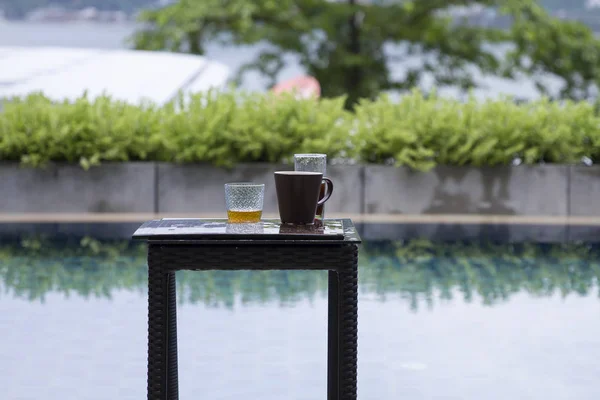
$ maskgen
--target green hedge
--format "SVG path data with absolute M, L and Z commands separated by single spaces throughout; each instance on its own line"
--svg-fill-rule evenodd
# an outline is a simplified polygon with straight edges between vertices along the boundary
M 353 113 L 343 110 L 344 99 L 297 100 L 290 96 L 228 92 L 191 95 L 161 107 L 150 104 L 135 106 L 103 97 L 91 100 L 84 96 L 74 102 L 54 103 L 40 94 L 5 101 L 0 116 L 0 160 L 19 161 L 27 165 L 40 166 L 49 161 L 79 163 L 86 168 L 104 161 L 127 161 L 206 162 L 221 166 L 231 166 L 240 162 L 280 162 L 288 160 L 295 152 L 325 152 L 331 157 L 369 163 L 387 163 L 425 170 L 437 165 L 508 165 L 517 157 L 527 164 L 542 163 L 575 163 L 588 156 L 593 161 L 600 161 L 600 117 L 591 103 L 557 103 L 546 100 L 518 105 L 508 99 L 482 102 L 471 99 L 461 102 L 433 95 L 426 97 L 416 91 L 395 102 L 383 97 L 375 101 L 362 101 Z

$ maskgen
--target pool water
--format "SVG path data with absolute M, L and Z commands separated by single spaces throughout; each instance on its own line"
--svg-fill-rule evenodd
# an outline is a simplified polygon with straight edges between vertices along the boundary
M 359 276 L 359 326 L 358 399 L 536 399 L 595 400 L 600 398 L 600 255 L 600 248 L 583 244 L 550 245 L 469 243 L 434 243 L 424 240 L 397 242 L 367 242 L 361 246 Z M 35 237 L 3 242 L 0 246 L 0 399 L 143 399 L 146 395 L 147 306 L 145 246 L 124 241 L 97 241 L 89 238 L 50 242 Z M 327 274 L 323 272 L 289 271 L 279 272 L 210 272 L 177 274 L 180 399 L 326 399 Z

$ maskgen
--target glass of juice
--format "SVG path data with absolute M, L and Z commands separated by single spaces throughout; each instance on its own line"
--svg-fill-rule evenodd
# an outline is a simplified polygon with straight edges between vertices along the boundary
M 225 199 L 228 218 L 228 223 L 255 223 L 260 221 L 262 214 L 264 198 L 264 194 L 265 184 L 243 183 L 229 183 L 225 184 Z

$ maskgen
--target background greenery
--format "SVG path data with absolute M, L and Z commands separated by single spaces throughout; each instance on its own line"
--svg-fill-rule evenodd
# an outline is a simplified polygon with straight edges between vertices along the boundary
M 37 7 L 53 4 L 72 9 L 94 6 L 104 10 L 120 9 L 129 12 L 140 8 L 138 29 L 128 44 L 138 49 L 204 54 L 207 44 L 254 46 L 259 55 L 239 71 L 240 76 L 253 68 L 268 77 L 271 85 L 279 80 L 282 69 L 292 60 L 320 82 L 324 97 L 346 96 L 346 107 L 351 108 L 362 98 L 373 99 L 384 91 L 403 91 L 418 87 L 424 88 L 450 86 L 466 90 L 481 84 L 486 79 L 478 79 L 476 73 L 513 78 L 526 76 L 537 85 L 540 91 L 552 96 L 577 100 L 595 98 L 600 80 L 600 42 L 589 27 L 568 18 L 584 19 L 598 30 L 598 9 L 586 9 L 584 0 L 253 0 L 176 0 L 165 6 L 148 0 L 0 0 L 0 7 L 10 18 L 21 17 Z M 549 84 L 548 76 L 563 83 L 558 91 Z M 548 12 L 559 10 L 561 17 L 556 19 Z
M 324 97 L 346 96 L 346 107 L 351 108 L 362 98 L 373 99 L 383 91 L 402 91 L 426 86 L 429 79 L 436 87 L 451 86 L 466 90 L 478 85 L 474 71 L 484 74 L 513 78 L 525 75 L 535 82 L 540 91 L 559 97 L 579 100 L 594 98 L 600 79 L 600 42 L 589 28 L 581 23 L 554 18 L 535 0 L 387 0 L 383 1 L 331 0 L 178 0 L 166 7 L 142 11 L 139 20 L 144 23 L 132 39 L 136 48 L 203 54 L 208 43 L 220 43 L 234 45 L 263 45 L 261 53 L 238 72 L 256 70 L 276 83 L 282 70 L 292 57 L 297 60 L 307 73 L 319 80 Z M 504 29 L 484 21 L 474 21 L 456 12 L 457 8 L 478 6 L 507 20 Z M 564 84 L 559 93 L 550 91 L 547 76 L 555 77 Z M 570 9 L 571 0 L 564 2 L 565 8 Z M 548 2 L 555 8 L 557 2 Z
M 438 302 L 460 296 L 466 302 L 477 301 L 489 305 L 508 300 L 514 294 L 522 292 L 541 297 L 557 294 L 563 296 L 596 293 L 600 298 L 600 247 L 580 244 L 556 245 L 470 243 L 433 243 L 422 239 L 403 242 L 367 242 L 361 247 L 359 279 L 361 293 L 374 295 L 381 300 L 393 295 L 406 301 L 413 310 L 423 307 L 433 307 Z M 0 247 L 0 285 L 8 295 L 42 302 L 49 292 L 88 297 L 110 298 L 115 291 L 127 290 L 145 293 L 147 285 L 146 248 L 144 244 L 132 244 L 126 241 L 100 242 L 89 238 L 58 243 L 37 238 L 3 243 Z M 272 302 L 291 304 L 300 300 L 325 296 L 327 289 L 327 274 L 323 272 L 289 271 L 208 271 L 178 273 L 178 299 L 184 303 L 200 303 L 210 306 L 234 307 L 238 298 L 242 304 Z
M 0 161 L 19 161 L 27 165 L 42 166 L 49 161 L 79 163 L 86 168 L 104 161 L 134 161 L 145 160 L 186 163 L 203 162 L 226 167 L 242 162 L 284 162 L 300 151 L 327 153 L 330 157 L 368 163 L 381 163 L 426 170 L 436 165 L 509 165 L 517 159 L 527 164 L 544 163 L 575 163 L 586 157 L 600 162 L 600 117 L 595 106 L 587 102 L 554 102 L 545 100 L 520 105 L 508 100 L 478 101 L 472 98 L 464 102 L 413 91 L 395 102 L 384 96 L 375 100 L 361 99 L 352 113 L 344 108 L 344 98 L 297 100 L 292 95 L 247 94 L 230 91 L 182 96 L 176 101 L 160 107 L 150 104 L 136 106 L 102 97 L 91 100 L 84 96 L 73 103 L 65 102 L 55 103 L 40 94 L 6 101 L 0 114 Z

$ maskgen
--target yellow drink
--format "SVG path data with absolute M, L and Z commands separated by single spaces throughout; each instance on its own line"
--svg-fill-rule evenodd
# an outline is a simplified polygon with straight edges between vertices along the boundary
M 254 211 L 249 211 L 227 210 L 228 218 L 228 222 L 233 223 L 255 223 L 260 221 L 262 214 L 262 210 Z

